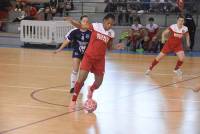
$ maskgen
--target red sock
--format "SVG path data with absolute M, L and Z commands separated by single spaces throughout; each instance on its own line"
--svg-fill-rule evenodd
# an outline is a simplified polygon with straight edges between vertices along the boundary
M 155 59 L 154 59 L 150 67 L 149 68 L 151 71 L 153 69 L 155 65 L 159 63 L 159 61 L 158 61 Z
M 74 92 L 72 97 L 72 101 L 76 101 L 82 87 L 83 87 L 84 83 L 75 82 L 77 83 L 75 83 Z
M 96 82 L 94 82 L 92 86 L 91 85 L 90 89 L 92 92 L 98 88 L 96 85 Z
M 183 63 L 183 61 L 178 60 L 176 65 L 175 70 L 178 70 Z

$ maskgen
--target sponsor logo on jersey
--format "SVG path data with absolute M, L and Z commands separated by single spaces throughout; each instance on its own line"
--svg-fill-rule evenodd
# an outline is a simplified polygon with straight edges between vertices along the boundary
M 89 39 L 91 37 L 89 36 L 91 35 L 87 34 L 85 35 L 86 39 Z
M 181 38 L 184 36 L 182 34 L 174 33 L 174 37 Z
M 98 33 L 97 34 L 97 39 L 104 41 L 106 43 L 108 43 L 109 39 L 110 38 L 102 34 Z

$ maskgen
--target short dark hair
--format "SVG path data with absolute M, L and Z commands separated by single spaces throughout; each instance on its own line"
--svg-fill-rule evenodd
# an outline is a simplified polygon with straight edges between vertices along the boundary
M 183 14 L 179 14 L 177 18 L 177 19 L 181 18 L 185 19 L 185 16 Z
M 80 17 L 80 21 L 84 18 L 88 18 L 88 16 L 87 15 L 83 15 Z
M 154 19 L 155 18 L 151 17 L 147 20 L 152 21 L 154 21 Z
M 112 14 L 110 13 L 106 15 L 103 19 L 104 20 L 106 20 L 110 18 L 111 19 L 115 20 L 115 16 Z

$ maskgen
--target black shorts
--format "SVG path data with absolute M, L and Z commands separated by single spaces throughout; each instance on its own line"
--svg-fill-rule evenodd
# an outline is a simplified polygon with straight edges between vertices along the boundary
M 85 54 L 83 54 L 78 50 L 73 50 L 72 58 L 78 58 L 82 60 L 82 59 L 84 55 Z

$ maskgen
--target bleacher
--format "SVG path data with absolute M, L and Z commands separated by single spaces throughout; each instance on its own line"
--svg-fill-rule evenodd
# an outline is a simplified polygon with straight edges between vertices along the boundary
M 74 0 L 74 10 L 68 11 L 69 15 L 72 16 L 77 19 L 83 14 L 87 14 L 89 17 L 91 22 L 102 22 L 102 20 L 106 13 L 104 13 L 104 10 L 106 6 L 106 2 L 105 4 L 104 0 L 84 0 L 82 4 L 82 1 L 80 0 Z M 177 14 L 159 14 L 151 13 L 145 14 L 142 13 L 137 15 L 140 16 L 141 20 L 141 22 L 144 26 L 148 21 L 149 16 L 150 17 L 154 17 L 155 19 L 155 23 L 159 24 L 161 27 L 165 27 L 170 25 L 171 24 L 176 22 L 176 20 Z M 18 23 L 13 23 L 12 20 L 13 20 L 21 14 L 13 11 L 12 10 L 9 14 L 9 18 L 7 22 L 5 22 L 5 32 L 10 33 L 14 33 L 18 36 L 15 37 L 18 37 L 19 33 L 18 27 L 21 25 Z M 116 33 L 116 38 L 115 42 L 117 42 L 120 35 L 121 31 L 123 31 L 130 28 L 130 24 L 128 25 L 126 24 L 122 26 L 115 26 L 114 29 Z M 194 14 L 193 16 L 197 25 L 200 20 L 200 18 L 198 14 Z M 63 18 L 61 17 L 56 16 L 55 18 L 54 16 L 54 20 L 63 20 Z M 198 36 L 200 33 L 199 27 L 197 27 L 196 37 L 198 37 Z M 195 50 L 200 50 L 200 46 L 196 45 L 195 46 Z M 196 44 L 200 44 L 200 40 L 197 38 L 196 39 Z M 119 13 L 116 13 L 116 19 Z M 124 18 L 119 18 L 122 19 Z

